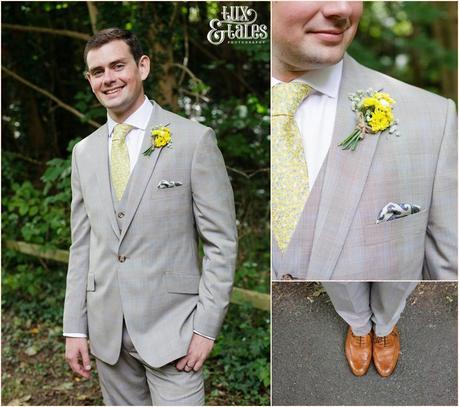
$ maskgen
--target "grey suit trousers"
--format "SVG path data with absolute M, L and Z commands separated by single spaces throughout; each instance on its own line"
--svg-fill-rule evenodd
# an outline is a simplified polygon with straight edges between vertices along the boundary
M 121 352 L 119 359 L 115 365 L 110 365 L 96 358 L 98 374 L 105 405 L 142 405 L 177 406 L 183 405 L 192 406 L 204 405 L 204 385 L 202 369 L 197 372 L 192 371 L 188 373 L 184 371 L 178 371 L 173 362 L 159 368 L 154 368 L 150 366 L 140 357 L 133 344 L 125 325 L 123 323 L 123 332 Z
M 327 292 L 334 306 L 337 313 L 350 325 L 354 334 L 362 336 L 368 334 L 373 326 L 377 336 L 387 336 L 399 319 L 401 314 L 404 310 L 407 298 L 416 286 L 418 282 L 321 282 Z

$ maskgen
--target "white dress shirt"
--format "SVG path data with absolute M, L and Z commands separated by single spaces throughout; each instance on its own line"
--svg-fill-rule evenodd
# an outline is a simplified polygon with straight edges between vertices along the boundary
M 302 138 L 304 151 L 308 170 L 309 181 L 311 190 L 328 152 L 332 139 L 335 120 L 339 89 L 341 81 L 343 61 L 342 60 L 336 64 L 320 69 L 310 71 L 295 79 L 294 82 L 306 83 L 313 88 L 309 96 L 303 100 L 295 114 L 295 120 L 297 124 Z M 272 86 L 282 82 L 273 77 L 272 80 Z
M 127 145 L 130 162 L 130 173 L 132 173 L 139 156 L 142 152 L 140 151 L 144 135 L 150 119 L 150 117 L 153 111 L 153 106 L 146 96 L 142 105 L 126 119 L 123 123 L 133 126 L 133 129 L 126 135 L 126 145 Z M 118 123 L 113 120 L 107 112 L 107 120 L 109 143 L 108 142 L 109 154 L 109 160 L 111 160 L 111 142 L 114 128 Z M 87 337 L 87 335 L 80 333 L 64 333 L 63 336 L 83 338 Z M 196 331 L 193 331 L 197 334 L 212 340 L 216 340 L 214 338 L 206 336 Z

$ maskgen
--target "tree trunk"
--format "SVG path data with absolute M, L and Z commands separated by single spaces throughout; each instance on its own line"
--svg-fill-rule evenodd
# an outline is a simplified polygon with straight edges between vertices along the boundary
M 98 11 L 96 6 L 94 2 L 92 1 L 87 1 L 87 5 L 93 34 L 95 34 L 97 31 L 97 17 Z
M 450 52 L 457 49 L 458 45 L 457 36 L 457 2 L 448 2 L 446 3 L 440 2 L 436 4 L 432 2 L 432 5 L 443 11 L 446 15 L 446 19 L 437 19 L 433 25 L 433 33 L 436 41 L 445 49 Z M 441 92 L 443 96 L 454 99 L 457 103 L 457 88 L 458 84 L 457 71 L 448 67 L 443 64 L 440 68 L 441 79 L 440 80 Z
M 45 147 L 46 143 L 46 135 L 40 115 L 36 98 L 31 92 L 23 92 L 28 94 L 22 99 L 26 102 L 26 108 L 28 120 L 27 121 L 28 143 L 27 147 L 28 153 L 27 155 L 31 155 L 35 157 L 39 156 L 45 160 L 49 158 L 49 151 Z
M 174 70 L 174 57 L 173 53 L 175 36 L 172 37 L 168 43 L 163 40 L 161 34 L 170 30 L 156 13 L 150 13 L 154 16 L 148 30 L 147 37 L 152 52 L 151 59 L 152 67 L 160 67 L 162 71 L 161 78 L 157 83 L 158 92 L 155 92 L 159 103 L 169 106 L 173 110 L 178 110 L 178 105 L 177 94 L 176 90 L 177 86 L 177 77 Z M 170 20 L 169 24 L 174 24 Z

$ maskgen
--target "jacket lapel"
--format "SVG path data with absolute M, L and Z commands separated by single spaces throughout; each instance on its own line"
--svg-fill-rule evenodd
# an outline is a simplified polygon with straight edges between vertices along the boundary
M 120 237 L 120 245 L 130 225 L 139 205 L 148 183 L 152 175 L 157 162 L 162 150 L 163 149 L 155 148 L 150 156 L 143 155 L 143 152 L 151 146 L 151 129 L 158 126 L 167 124 L 166 122 L 162 122 L 162 109 L 155 103 L 153 102 L 153 111 L 151 115 L 150 120 L 145 132 L 139 156 L 130 180 L 128 182 L 132 184 L 127 203 L 125 225 Z
M 95 144 L 94 152 L 95 154 L 96 176 L 99 187 L 100 196 L 103 207 L 108 209 L 106 211 L 110 223 L 117 237 L 119 238 L 120 233 L 115 216 L 113 205 L 110 181 L 108 151 L 108 127 L 106 123 L 97 130 L 97 134 L 95 138 Z
M 351 109 L 351 105 L 348 95 L 360 89 L 365 90 L 371 87 L 376 90 L 381 88 L 373 82 L 371 76 L 365 75 L 354 60 L 345 55 L 332 142 L 326 160 L 326 169 L 317 219 L 307 278 L 313 280 L 327 280 L 331 278 L 339 256 L 342 250 L 361 197 L 379 139 L 379 135 L 369 135 L 359 143 L 356 151 L 344 150 L 337 145 L 354 130 L 356 122 L 355 114 Z

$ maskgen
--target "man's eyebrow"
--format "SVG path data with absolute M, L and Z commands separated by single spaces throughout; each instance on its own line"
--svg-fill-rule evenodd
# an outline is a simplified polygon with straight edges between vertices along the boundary
M 126 63 L 127 59 L 123 58 L 116 60 L 109 63 L 108 65 L 111 66 L 115 65 L 119 63 Z M 101 66 L 96 66 L 89 69 L 88 70 L 89 73 L 93 73 L 97 70 L 102 69 L 104 68 Z

